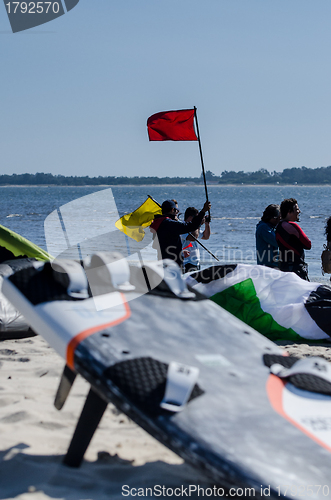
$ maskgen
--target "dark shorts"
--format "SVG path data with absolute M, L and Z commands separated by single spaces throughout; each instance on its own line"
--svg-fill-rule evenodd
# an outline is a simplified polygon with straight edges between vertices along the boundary
M 188 263 L 183 266 L 183 273 L 185 273 L 195 271 L 199 271 L 200 269 L 200 265 L 198 265 L 198 266 L 191 263 Z

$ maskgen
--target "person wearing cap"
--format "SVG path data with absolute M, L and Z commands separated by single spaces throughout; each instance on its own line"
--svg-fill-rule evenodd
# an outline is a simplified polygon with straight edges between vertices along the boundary
M 170 259 L 175 261 L 180 266 L 182 266 L 182 243 L 180 235 L 194 231 L 199 228 L 206 212 L 210 210 L 211 204 L 206 201 L 201 211 L 189 222 L 180 222 L 177 217 L 179 212 L 178 205 L 172 200 L 165 200 L 162 204 L 162 215 L 157 214 L 154 219 L 150 227 L 150 229 L 157 239 L 158 243 L 158 259 Z
M 277 243 L 275 230 L 280 218 L 280 205 L 272 204 L 267 206 L 263 213 L 262 217 L 256 227 L 256 246 L 257 264 L 269 267 L 278 267 L 278 243 Z

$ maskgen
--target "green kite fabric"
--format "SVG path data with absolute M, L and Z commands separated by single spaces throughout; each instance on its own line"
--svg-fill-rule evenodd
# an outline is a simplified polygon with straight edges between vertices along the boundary
M 1 225 L 0 226 L 0 246 L 1 246 L 12 252 L 15 257 L 25 257 L 34 258 L 41 261 L 46 261 L 53 260 L 53 257 L 44 250 L 22 236 L 7 228 Z
M 274 341 L 285 339 L 293 341 L 300 341 L 301 337 L 292 329 L 283 327 L 276 322 L 270 314 L 263 311 L 261 307 L 260 302 L 257 296 L 253 281 L 250 278 L 246 280 L 230 287 L 225 290 L 210 297 L 210 299 L 265 336 Z
M 185 281 L 195 291 L 200 293 L 209 298 L 235 316 L 273 341 L 280 340 L 288 340 L 298 342 L 308 339 L 312 342 L 323 340 L 329 341 L 331 337 L 331 288 L 316 282 L 309 282 L 301 279 L 294 273 L 281 271 L 263 266 L 255 265 L 237 264 L 221 265 L 217 264 L 186 276 Z

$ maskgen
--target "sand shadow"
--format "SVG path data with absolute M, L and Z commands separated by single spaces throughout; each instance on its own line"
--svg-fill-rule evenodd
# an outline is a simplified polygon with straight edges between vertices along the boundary
M 100 453 L 97 461 L 91 462 L 84 461 L 81 467 L 77 469 L 68 467 L 62 464 L 63 456 L 55 455 L 44 456 L 27 454 L 28 446 L 22 443 L 14 447 L 0 452 L 1 483 L 0 494 L 0 500 L 10 499 L 28 492 L 32 498 L 45 498 L 69 500 L 119 500 L 127 497 L 138 496 L 138 488 L 150 488 L 148 498 L 162 498 L 176 495 L 166 495 L 164 488 L 186 488 L 187 496 L 184 491 L 177 490 L 177 497 L 189 496 L 194 499 L 200 497 L 194 488 L 210 488 L 214 486 L 201 477 L 198 472 L 186 464 L 170 464 L 159 461 L 147 463 L 141 466 L 135 466 L 129 461 L 123 460 L 116 456 L 112 456 L 105 452 Z

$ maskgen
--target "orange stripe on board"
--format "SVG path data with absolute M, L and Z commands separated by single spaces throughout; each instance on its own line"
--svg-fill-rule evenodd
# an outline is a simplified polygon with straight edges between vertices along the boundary
M 267 381 L 267 393 L 271 404 L 274 410 L 287 419 L 287 416 L 284 411 L 283 406 L 282 399 L 282 395 L 285 384 L 283 380 L 276 376 L 271 374 Z
M 110 322 L 90 328 L 81 332 L 71 339 L 67 347 L 67 364 L 71 370 L 75 371 L 74 364 L 74 357 L 75 351 L 80 342 L 81 342 L 86 338 L 96 332 L 108 327 L 114 326 L 124 321 L 130 317 L 131 313 L 129 306 L 123 294 L 121 295 L 125 309 L 125 313 L 120 317 Z
M 266 387 L 269 400 L 274 410 L 296 427 L 310 438 L 323 447 L 329 451 L 331 451 L 331 447 L 323 441 L 316 437 L 313 433 L 309 432 L 306 428 L 302 426 L 295 420 L 288 415 L 285 411 L 282 400 L 283 393 L 286 383 L 275 375 L 271 374 L 267 381 Z

